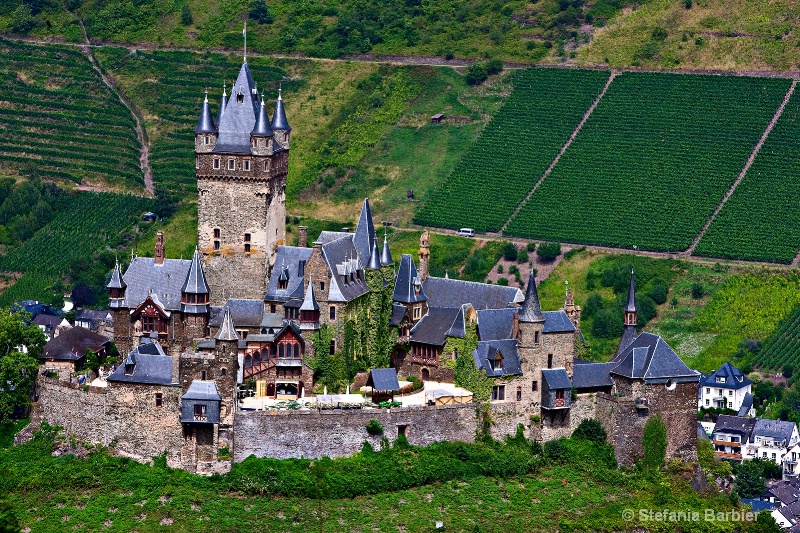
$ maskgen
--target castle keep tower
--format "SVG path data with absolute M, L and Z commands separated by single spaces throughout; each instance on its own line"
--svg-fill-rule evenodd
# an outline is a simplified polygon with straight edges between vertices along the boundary
M 198 242 L 210 291 L 212 305 L 223 305 L 229 298 L 264 299 L 269 272 L 278 246 L 285 242 L 285 190 L 288 165 L 290 129 L 280 94 L 271 124 L 262 96 L 260 98 L 245 59 L 229 96 L 223 95 L 215 124 L 206 95 L 195 132 L 196 173 L 198 192 Z

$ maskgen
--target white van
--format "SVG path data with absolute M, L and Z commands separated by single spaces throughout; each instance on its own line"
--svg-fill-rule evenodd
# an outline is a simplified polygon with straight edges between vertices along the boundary
M 462 228 L 458 230 L 457 235 L 464 237 L 474 237 L 475 233 L 474 229 L 468 228 Z

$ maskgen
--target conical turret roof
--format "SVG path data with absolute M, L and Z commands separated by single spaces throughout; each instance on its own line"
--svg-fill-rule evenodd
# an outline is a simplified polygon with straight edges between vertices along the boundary
M 262 94 L 262 97 L 255 127 L 252 132 L 252 135 L 257 136 L 264 136 L 268 137 L 273 135 L 273 132 L 270 126 L 269 120 Z
M 227 99 L 226 86 L 224 86 L 223 93 L 221 98 L 217 116 L 216 124 L 218 125 L 221 123 L 225 110 L 227 103 Z
M 625 311 L 634 313 L 638 311 L 637 310 L 635 300 L 635 276 L 632 268 L 631 273 L 628 295 L 627 303 Z
M 304 300 L 300 308 L 301 311 L 319 311 L 319 306 L 315 297 L 313 287 L 313 283 L 309 281 L 306 292 Z
M 291 128 L 288 123 L 285 112 L 281 93 L 281 89 L 279 89 L 278 96 L 272 122 L 272 129 L 274 130 L 291 131 Z
M 376 242 L 373 242 L 372 249 L 368 266 L 367 269 L 377 270 L 381 268 L 381 264 Z
M 386 265 L 393 264 L 393 261 L 391 256 L 389 247 L 388 242 L 385 235 L 384 240 L 380 261 L 382 265 Z
M 365 198 L 362 209 L 353 239 L 353 243 L 356 249 L 359 258 L 363 263 L 368 262 L 370 257 L 372 248 L 375 243 L 375 232 L 369 200 Z
M 198 248 L 196 247 L 187 277 L 182 289 L 182 293 L 193 294 L 209 294 L 209 289 L 206 282 L 203 269 L 200 261 Z
M 123 278 L 120 267 L 119 262 L 115 260 L 115 267 L 110 281 L 106 288 L 113 289 L 125 289 L 127 286 Z
M 197 125 L 195 129 L 195 133 L 216 133 L 216 126 L 212 117 L 208 100 L 208 92 L 206 91 L 204 100 L 200 116 Z
M 526 290 L 525 300 L 522 307 L 519 317 L 519 322 L 544 322 L 545 319 L 541 309 L 538 293 L 533 272 L 531 272 Z
M 222 325 L 215 337 L 216 340 L 221 341 L 239 341 L 239 336 L 235 329 L 229 307 L 225 307 Z

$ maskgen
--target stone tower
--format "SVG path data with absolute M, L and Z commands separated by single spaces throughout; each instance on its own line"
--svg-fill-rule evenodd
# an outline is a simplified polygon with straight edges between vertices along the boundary
M 541 401 L 541 387 L 537 384 L 541 383 L 541 369 L 546 368 L 553 368 L 553 361 L 545 360 L 544 335 L 545 316 L 542 312 L 533 271 L 529 278 L 526 290 L 525 300 L 518 314 L 517 334 L 519 355 L 523 374 L 527 380 L 531 382 L 531 386 L 523 386 L 523 394 L 527 396 L 532 404 L 537 407 Z M 537 385 L 533 386 L 534 381 Z
M 429 275 L 429 265 L 430 253 L 429 244 L 430 240 L 429 233 L 426 229 L 420 237 L 420 247 L 418 255 L 419 263 L 419 277 L 421 282 L 424 283 Z
M 209 286 L 212 305 L 221 305 L 231 298 L 263 299 L 269 274 L 278 246 L 285 242 L 285 192 L 289 153 L 290 128 L 285 113 L 280 92 L 272 123 L 270 123 L 263 96 L 259 96 L 248 65 L 245 60 L 229 95 L 223 93 L 215 124 L 206 95 L 195 132 L 196 173 L 198 192 L 198 244 Z

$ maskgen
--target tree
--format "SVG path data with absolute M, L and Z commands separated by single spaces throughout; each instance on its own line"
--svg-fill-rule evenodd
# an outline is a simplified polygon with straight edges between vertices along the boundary
M 503 64 L 502 60 L 498 59 L 492 59 L 487 62 L 486 67 L 488 75 L 494 75 L 500 73 L 503 69 Z
M 623 322 L 622 313 L 620 309 L 605 308 L 600 310 L 595 314 L 591 332 L 595 337 L 608 339 L 617 337 L 622 334 Z
M 516 261 L 518 256 L 518 250 L 514 244 L 510 242 L 508 242 L 503 245 L 503 258 L 508 261 Z
M 733 471 L 736 476 L 736 480 L 735 485 L 737 494 L 743 498 L 752 498 L 760 495 L 765 491 L 766 486 L 763 466 L 760 461 L 754 460 L 748 460 L 733 466 Z
M 4 502 L 0 502 L 0 533 L 16 533 L 20 531 L 20 528 L 18 520 L 10 505 Z
M 181 16 L 181 21 L 184 26 L 188 26 L 193 24 L 193 17 L 190 9 L 188 4 L 184 4 L 182 9 Z
M 478 61 L 468 67 L 467 68 L 467 73 L 466 80 L 469 85 L 478 85 L 484 82 L 488 78 L 488 74 L 486 66 L 482 61 Z
M 251 0 L 248 16 L 260 24 L 270 24 L 275 21 L 267 5 L 265 0 Z
M 643 438 L 643 454 L 642 465 L 645 469 L 652 470 L 659 469 L 664 466 L 667 446 L 667 431 L 666 426 L 660 416 L 661 415 L 657 415 L 650 418 L 645 424 Z
M 26 34 L 34 27 L 35 23 L 30 7 L 24 4 L 22 4 L 11 13 L 11 23 L 13 32 L 19 34 Z
M 43 332 L 36 325 L 30 325 L 30 315 L 23 312 L 12 314 L 6 309 L 0 311 L 0 421 L 7 422 L 18 409 L 23 409 L 30 405 L 30 392 L 35 382 L 38 369 L 37 358 L 41 356 L 45 340 Z M 28 353 L 22 352 L 22 347 L 27 347 Z
M 561 247 L 559 243 L 550 242 L 546 242 L 539 245 L 536 252 L 538 257 L 542 261 L 552 261 L 561 254 Z

